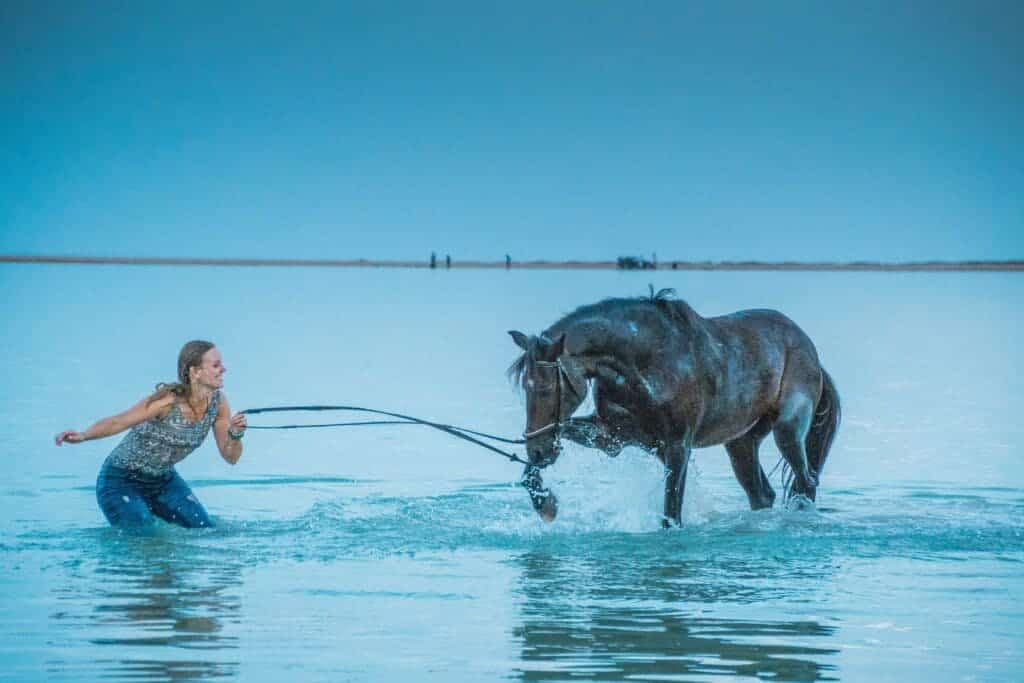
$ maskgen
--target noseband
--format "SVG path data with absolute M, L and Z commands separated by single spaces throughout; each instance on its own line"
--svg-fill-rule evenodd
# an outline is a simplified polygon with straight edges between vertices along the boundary
M 524 432 L 522 437 L 529 439 L 551 431 L 555 429 L 555 435 L 556 449 L 558 446 L 559 438 L 558 431 L 561 427 L 561 414 L 563 387 L 563 383 L 567 384 L 575 395 L 579 396 L 568 375 L 568 374 L 560 359 L 554 362 L 542 361 L 534 361 L 535 365 L 541 367 L 556 367 L 558 370 L 558 375 L 556 387 L 556 409 L 554 421 L 536 430 Z

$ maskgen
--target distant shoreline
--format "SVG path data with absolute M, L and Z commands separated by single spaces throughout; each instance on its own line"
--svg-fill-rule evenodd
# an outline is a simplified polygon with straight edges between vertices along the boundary
M 1024 260 L 1000 261 L 929 261 L 892 263 L 859 261 L 855 262 L 791 262 L 739 261 L 659 261 L 655 267 L 634 270 L 721 271 L 918 271 L 956 272 L 961 271 L 1024 271 Z M 99 256 L 18 255 L 0 255 L 0 263 L 152 266 L 300 267 L 381 268 L 403 268 L 430 269 L 428 261 L 411 261 L 364 259 L 337 260 L 220 258 L 103 257 Z M 619 268 L 616 261 L 553 261 L 543 260 L 513 261 L 509 264 L 503 261 L 452 260 L 450 269 L 628 270 Z M 436 271 L 449 269 L 442 261 L 435 266 Z

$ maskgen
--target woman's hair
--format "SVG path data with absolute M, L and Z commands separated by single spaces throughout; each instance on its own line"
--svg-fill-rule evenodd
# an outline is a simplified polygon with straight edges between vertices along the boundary
M 147 405 L 170 394 L 186 399 L 190 397 L 192 390 L 190 382 L 190 368 L 201 366 L 204 354 L 215 346 L 212 342 L 201 340 L 193 340 L 186 343 L 179 353 L 177 367 L 177 382 L 157 384 L 154 392 L 147 401 Z

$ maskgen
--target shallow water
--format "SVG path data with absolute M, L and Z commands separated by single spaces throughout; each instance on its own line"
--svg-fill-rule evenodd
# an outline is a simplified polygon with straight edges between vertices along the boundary
M 1018 339 L 1024 278 L 1011 274 L 626 273 L 87 267 L 0 265 L 5 326 L 0 335 L 7 357 L 0 378 L 11 391 L 0 407 L 4 475 L 0 490 L 0 678 L 7 680 L 155 680 L 217 678 L 244 680 L 687 680 L 1020 680 L 1024 544 L 1024 473 L 1018 408 L 1024 396 Z M 818 510 L 750 512 L 721 447 L 697 451 L 680 530 L 660 531 L 661 470 L 654 458 L 630 448 L 615 460 L 571 445 L 545 478 L 561 497 L 558 521 L 546 525 L 533 514 L 514 465 L 444 434 L 410 426 L 248 433 L 243 461 L 231 469 L 209 441 L 178 468 L 219 524 L 201 532 L 165 527 L 143 537 L 107 528 L 94 500 L 95 473 L 117 438 L 57 449 L 51 435 L 123 409 L 171 375 L 179 344 L 194 336 L 216 340 L 229 367 L 226 390 L 234 408 L 335 402 L 382 408 L 512 436 L 523 429 L 523 406 L 502 374 L 517 352 L 505 330 L 538 331 L 574 306 L 606 296 L 642 294 L 649 284 L 674 288 L 705 316 L 748 307 L 778 307 L 810 333 L 843 398 L 844 421 L 823 477 Z M 761 449 L 766 470 L 779 458 L 769 439 Z

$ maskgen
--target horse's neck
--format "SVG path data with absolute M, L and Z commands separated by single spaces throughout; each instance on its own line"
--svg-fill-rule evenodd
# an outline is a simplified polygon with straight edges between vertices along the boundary
M 549 335 L 564 332 L 567 336 L 567 350 L 570 356 L 582 369 L 586 379 L 600 378 L 612 374 L 632 374 L 635 370 L 632 360 L 641 349 L 636 348 L 640 345 L 641 335 L 637 326 L 635 334 L 629 326 L 638 323 L 627 321 L 624 330 L 621 323 L 593 318 L 587 318 L 569 322 L 549 331 Z
M 677 308 L 670 311 L 662 310 L 663 318 L 652 317 L 649 310 L 635 309 L 613 319 L 601 315 L 569 316 L 551 329 L 548 334 L 553 337 L 562 332 L 566 333 L 568 353 L 583 367 L 586 378 L 623 377 L 626 381 L 643 379 L 644 374 L 637 359 L 661 353 L 665 344 L 670 341 L 675 345 L 681 344 L 683 349 L 693 349 L 692 343 L 701 349 L 700 355 L 706 355 L 710 332 L 704 320 L 684 302 L 678 302 Z

